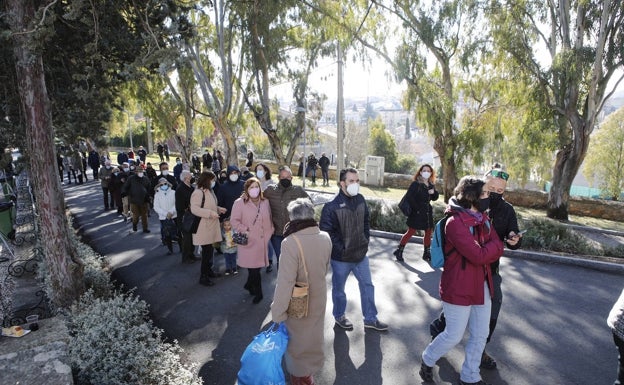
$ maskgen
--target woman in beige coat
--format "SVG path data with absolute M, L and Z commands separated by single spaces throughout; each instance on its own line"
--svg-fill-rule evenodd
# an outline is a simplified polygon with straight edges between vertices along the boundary
M 324 361 L 324 324 L 327 295 L 326 276 L 328 271 L 332 247 L 331 239 L 327 233 L 320 231 L 317 223 L 314 219 L 314 206 L 308 198 L 299 198 L 289 204 L 287 208 L 290 220 L 285 227 L 278 273 L 273 302 L 271 306 L 272 319 L 275 323 L 285 321 L 289 334 L 289 341 L 284 360 L 292 385 L 314 385 L 313 374 L 322 368 Z M 306 269 L 309 288 L 308 316 L 298 319 L 288 317 L 287 311 L 295 282 L 306 282 Z M 305 269 L 301 258 L 305 260 Z
M 269 201 L 264 198 L 262 194 L 259 180 L 254 177 L 245 181 L 243 193 L 233 204 L 230 221 L 234 231 L 240 233 L 247 233 L 249 242 L 245 245 L 238 245 L 237 249 L 239 266 L 248 269 L 248 278 L 244 288 L 254 295 L 253 304 L 259 303 L 263 297 L 261 283 L 260 269 L 268 265 L 268 241 L 274 231 Z
M 215 174 L 210 171 L 205 171 L 200 174 L 197 184 L 197 188 L 192 194 L 190 200 L 190 209 L 193 214 L 202 218 L 196 233 L 192 234 L 193 245 L 202 247 L 201 273 L 200 278 L 200 284 L 207 286 L 211 286 L 215 283 L 210 279 L 219 276 L 213 269 L 213 254 L 214 252 L 212 244 L 222 240 L 219 219 L 219 214 L 224 213 L 227 209 L 217 206 L 217 199 L 214 193 L 213 189 L 216 178 Z M 202 200 L 204 201 L 202 208 Z

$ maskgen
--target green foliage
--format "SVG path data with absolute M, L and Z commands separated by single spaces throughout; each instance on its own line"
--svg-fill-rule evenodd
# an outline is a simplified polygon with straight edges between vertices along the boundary
M 397 233 L 404 233 L 407 229 L 406 218 L 400 210 L 397 204 L 389 203 L 384 200 L 366 200 L 370 211 L 370 223 L 371 229 Z
M 68 324 L 71 337 L 69 345 L 71 363 L 77 373 L 79 383 L 105 385 L 109 384 L 148 385 L 198 385 L 203 382 L 194 374 L 194 365 L 185 365 L 180 363 L 181 348 L 175 343 L 163 343 L 162 331 L 153 326 L 148 317 L 149 312 L 147 304 L 134 295 L 118 293 L 108 298 L 99 298 L 89 290 L 72 308 L 72 313 Z
M 380 156 L 385 158 L 385 172 L 397 173 L 398 169 L 398 153 L 396 148 L 396 144 L 392 136 L 387 132 L 383 123 L 380 119 L 371 122 L 369 145 L 370 149 L 370 154 L 376 156 Z
M 414 174 L 418 166 L 414 157 L 411 155 L 399 154 L 397 162 L 397 167 L 395 172 L 399 174 L 408 174 L 406 175 Z
M 522 247 L 526 249 L 539 250 L 544 250 L 569 253 L 573 254 L 596 255 L 601 255 L 602 251 L 597 249 L 588 243 L 584 237 L 573 230 L 558 222 L 547 218 L 534 219 L 525 224 L 528 231 L 523 236 L 522 243 Z
M 587 155 L 583 168 L 583 175 L 593 184 L 597 184 L 600 188 L 602 197 L 610 199 L 618 200 L 624 190 L 624 108 L 621 108 L 608 116 L 606 120 L 602 123 L 599 129 L 595 131 L 591 138 L 592 142 Z

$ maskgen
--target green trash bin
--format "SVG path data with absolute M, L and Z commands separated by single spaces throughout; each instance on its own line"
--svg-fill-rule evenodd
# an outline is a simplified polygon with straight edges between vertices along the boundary
M 9 239 L 14 239 L 15 235 L 15 232 L 13 228 L 13 225 L 15 217 L 15 210 L 13 202 L 9 201 L 10 202 L 0 202 L 0 233 L 5 237 Z

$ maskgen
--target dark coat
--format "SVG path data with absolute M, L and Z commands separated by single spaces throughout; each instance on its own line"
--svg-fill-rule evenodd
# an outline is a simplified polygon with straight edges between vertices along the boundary
M 122 188 L 122 193 L 128 196 L 129 203 L 134 204 L 142 204 L 147 202 L 150 195 L 151 185 L 149 178 L 146 176 L 140 177 L 136 175 L 132 175 L 127 179 Z
M 428 193 L 428 189 L 435 189 L 433 185 L 426 185 L 417 181 L 413 181 L 408 189 L 407 194 L 409 204 L 412 210 L 410 215 L 407 219 L 406 223 L 411 228 L 421 230 L 431 229 L 434 227 L 433 216 L 433 210 L 430 201 L 435 201 L 439 198 L 439 194 L 436 190 L 433 195 Z
M 227 209 L 226 213 L 222 215 L 222 218 L 226 218 L 230 217 L 232 208 L 235 201 L 240 198 L 242 193 L 244 189 L 244 182 L 239 178 L 235 183 L 228 179 L 227 178 L 226 182 L 219 186 L 217 192 L 218 206 L 223 207 Z M 237 166 L 230 165 L 227 169 L 228 176 L 234 171 L 239 171 Z
M 180 217 L 184 215 L 184 213 L 190 206 L 190 202 L 191 196 L 194 190 L 194 188 L 185 184 L 184 182 L 181 182 L 179 186 L 175 189 L 175 203 L 176 211 Z
M 327 170 L 329 169 L 330 161 L 328 157 L 324 155 L 322 155 L 319 159 L 318 163 L 319 165 L 322 170 Z
M 519 229 L 515 210 L 511 204 L 502 199 L 495 207 L 490 207 L 488 215 L 490 216 L 494 229 L 501 240 L 504 241 L 510 232 L 518 233 Z M 520 248 L 522 239 L 521 239 L 513 246 L 506 243 L 507 248 L 514 250 Z M 497 260 L 490 265 L 493 272 L 498 272 L 499 262 L 501 261 Z

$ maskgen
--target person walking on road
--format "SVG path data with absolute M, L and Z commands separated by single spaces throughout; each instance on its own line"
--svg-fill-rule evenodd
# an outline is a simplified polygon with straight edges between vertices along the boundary
M 108 210 L 115 207 L 115 203 L 114 199 L 113 194 L 110 188 L 110 184 L 112 177 L 112 166 L 110 160 L 106 160 L 103 168 L 100 168 L 98 178 L 94 179 L 100 179 L 101 187 L 103 194 L 104 210 Z
M 154 210 L 158 215 L 161 227 L 161 233 L 163 237 L 163 240 L 168 250 L 168 255 L 173 254 L 173 238 L 176 237 L 178 232 L 176 222 L 177 214 L 175 206 L 175 190 L 173 190 L 172 185 L 164 178 L 160 178 L 155 188 L 154 203 Z
M 623 289 L 618 299 L 615 303 L 608 316 L 607 323 L 613 334 L 614 342 L 618 350 L 619 358 L 618 356 L 619 361 L 617 378 L 613 385 L 624 385 L 624 289 Z
M 197 232 L 192 235 L 193 245 L 201 246 L 202 253 L 200 278 L 199 283 L 205 286 L 211 286 L 215 283 L 209 278 L 215 278 L 221 275 L 213 270 L 213 265 L 214 253 L 213 244 L 222 240 L 219 218 L 220 214 L 224 213 L 225 209 L 217 205 L 217 198 L 213 191 L 216 177 L 212 171 L 205 171 L 200 174 L 197 183 L 197 188 L 192 194 L 190 200 L 190 209 L 193 214 L 201 218 Z
M 232 227 L 236 233 L 246 233 L 248 240 L 247 244 L 238 244 L 237 249 L 239 266 L 248 269 L 248 278 L 244 287 L 253 296 L 253 304 L 259 303 L 263 298 L 260 270 L 268 265 L 268 241 L 274 231 L 269 202 L 263 197 L 259 180 L 255 177 L 247 180 L 244 185 L 244 190 L 240 198 L 235 201 L 232 208 L 232 214 L 230 219 Z
M 364 327 L 381 331 L 388 330 L 388 325 L 378 320 L 374 296 L 374 286 L 372 282 L 368 256 L 367 256 L 370 237 L 370 216 L 369 209 L 364 198 L 359 192 L 359 174 L 354 168 L 348 168 L 340 171 L 339 178 L 340 190 L 333 200 L 324 205 L 321 215 L 320 224 L 320 229 L 328 233 L 332 241 L 332 254 L 331 258 L 333 314 L 337 326 L 347 330 L 353 330 L 353 325 L 345 315 L 347 300 L 344 286 L 351 271 L 358 281 L 359 285 L 362 312 L 364 319 Z
M 329 268 L 332 246 L 331 240 L 327 233 L 321 232 L 314 218 L 314 206 L 309 199 L 300 198 L 290 203 L 287 207 L 290 219 L 285 229 L 280 268 L 278 272 L 273 301 L 271 305 L 272 321 L 277 322 L 285 322 L 289 336 L 288 346 L 284 358 L 286 369 L 290 375 L 290 384 L 295 385 L 314 385 L 313 375 L 322 368 L 324 361 L 324 323 L 327 298 L 326 277 Z M 287 312 L 295 282 L 306 282 L 308 286 L 308 314 L 301 318 L 290 317 Z
M 520 248 L 521 244 L 522 234 L 519 234 L 519 230 L 516 212 L 511 204 L 504 200 L 503 195 L 505 191 L 509 174 L 503 171 L 497 163 L 494 168 L 485 174 L 485 188 L 490 192 L 490 202 L 488 212 L 488 216 L 498 236 L 504 243 L 507 248 L 513 250 Z M 500 274 L 500 261 L 496 260 L 491 265 L 494 293 L 492 300 L 492 305 L 487 343 L 489 343 L 497 324 L 497 320 L 501 309 L 503 296 L 502 291 L 502 278 Z M 445 326 L 445 322 L 444 313 L 441 313 L 440 317 L 432 322 L 430 326 L 430 331 L 433 338 L 443 330 Z M 480 367 L 484 369 L 496 369 L 497 365 L 496 361 L 484 351 L 482 355 Z
M 271 237 L 271 242 L 276 259 L 278 264 L 281 250 L 281 243 L 284 238 L 283 233 L 284 227 L 289 220 L 287 207 L 289 203 L 299 198 L 310 198 L 302 187 L 292 185 L 292 172 L 290 168 L 286 166 L 279 167 L 278 184 L 268 186 L 263 193 L 270 203 L 273 225 L 274 229 L 274 233 Z M 269 260 L 269 265 L 266 270 L 267 274 L 273 270 L 273 260 L 271 254 Z
M 184 170 L 180 176 L 180 183 L 175 191 L 175 202 L 176 212 L 178 213 L 177 220 L 178 229 L 180 230 L 180 237 L 179 242 L 182 253 L 182 263 L 192 263 L 198 260 L 198 258 L 194 256 L 194 249 L 192 233 L 182 230 L 182 217 L 186 211 L 190 210 L 190 201 L 194 189 L 191 184 L 192 175 L 190 171 Z
M 426 261 L 431 261 L 431 256 L 430 252 L 431 240 L 434 226 L 433 215 L 433 209 L 430 202 L 435 201 L 439 198 L 439 194 L 435 189 L 435 173 L 432 167 L 427 164 L 423 164 L 413 177 L 413 181 L 410 185 L 406 193 L 407 201 L 411 209 L 410 215 L 407 218 L 408 229 L 400 240 L 399 245 L 393 253 L 399 262 L 404 261 L 403 254 L 405 246 L 417 230 L 424 230 L 423 244 L 424 250 L 422 258 Z
M 491 227 L 486 211 L 489 205 L 489 191 L 484 188 L 485 184 L 483 180 L 467 175 L 461 179 L 455 190 L 455 196 L 451 198 L 445 214 L 449 216 L 445 228 L 445 261 L 440 283 L 440 290 L 446 321 L 446 328 L 427 346 L 422 354 L 422 362 L 419 374 L 425 382 L 433 382 L 433 367 L 437 361 L 462 340 L 467 327 L 469 331 L 469 337 L 465 349 L 465 358 L 460 375 L 459 385 L 487 385 L 481 379 L 479 368 L 482 353 L 486 344 L 491 308 L 491 298 L 493 294 L 493 284 L 490 264 L 500 258 L 503 252 L 503 244 Z
M 150 194 L 151 184 L 144 172 L 145 171 L 144 166 L 141 165 L 136 168 L 136 174 L 130 175 L 124 184 L 122 190 L 122 194 L 125 194 L 128 198 L 132 215 L 132 231 L 136 232 L 139 219 L 140 217 L 142 223 L 143 233 L 149 233 L 147 214 L 148 210 L 148 205 Z

